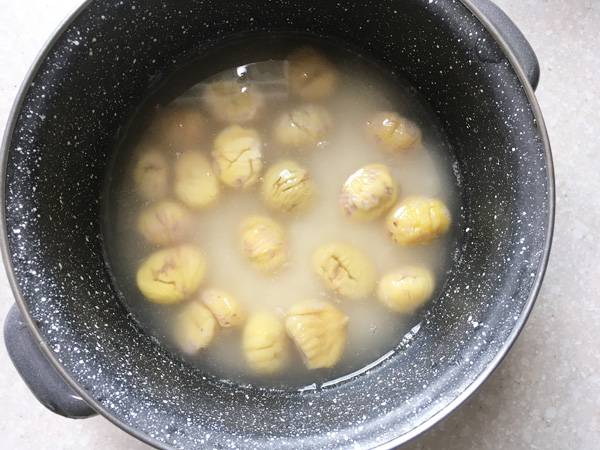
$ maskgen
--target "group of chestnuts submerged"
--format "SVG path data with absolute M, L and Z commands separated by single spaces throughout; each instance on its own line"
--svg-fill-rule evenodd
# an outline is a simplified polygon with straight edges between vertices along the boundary
M 155 137 L 150 144 L 142 144 L 133 171 L 136 192 L 146 205 L 138 216 L 137 230 L 148 243 L 158 248 L 140 264 L 136 278 L 138 288 L 148 301 L 165 305 L 187 302 L 175 317 L 174 338 L 183 352 L 195 353 L 209 346 L 218 334 L 219 328 L 240 327 L 242 349 L 249 367 L 256 373 L 269 374 L 279 372 L 290 358 L 289 340 L 293 341 L 306 366 L 311 369 L 332 367 L 342 358 L 349 318 L 333 303 L 323 300 L 308 300 L 292 305 L 283 318 L 273 312 L 263 311 L 248 315 L 238 300 L 226 291 L 216 287 L 202 288 L 208 263 L 202 251 L 188 241 L 194 211 L 206 209 L 217 202 L 224 189 L 241 190 L 256 187 L 266 206 L 273 211 L 298 214 L 310 207 L 316 188 L 307 170 L 292 159 L 277 161 L 264 171 L 261 134 L 247 125 L 257 117 L 266 105 L 265 97 L 256 86 L 236 80 L 207 83 L 200 105 L 164 108 L 149 125 L 148 133 Z M 355 221 L 374 221 L 386 215 L 385 226 L 394 243 L 405 246 L 429 243 L 448 231 L 451 219 L 447 207 L 437 198 L 409 197 L 398 200 L 398 187 L 385 164 L 369 164 L 351 174 L 340 189 L 340 213 Z M 376 290 L 376 297 L 394 312 L 411 314 L 432 296 L 435 283 L 432 271 L 422 266 L 399 267 L 379 278 L 367 255 L 348 243 L 330 242 L 319 247 L 313 254 L 313 270 L 325 288 L 341 299 L 364 299 Z M 288 89 L 300 101 L 298 106 L 284 113 L 273 122 L 272 139 L 278 146 L 306 152 L 325 139 L 333 126 L 330 114 L 318 101 L 332 95 L 338 82 L 338 72 L 329 60 L 312 48 L 300 48 L 288 57 Z M 252 215 L 240 223 L 240 252 L 257 271 L 266 276 L 275 276 L 284 266 L 288 258 L 285 228 L 270 216 Z M 382 151 L 396 154 L 417 150 L 421 145 L 421 132 L 413 122 L 394 112 L 379 112 L 366 120 L 365 131 Z M 222 128 L 213 141 L 211 157 L 201 150 L 206 148 L 206 111 Z

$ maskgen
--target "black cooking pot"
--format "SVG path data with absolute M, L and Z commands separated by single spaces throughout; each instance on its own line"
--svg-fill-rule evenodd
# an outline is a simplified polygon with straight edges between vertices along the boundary
M 539 289 L 549 252 L 553 224 L 554 192 L 551 156 L 543 121 L 533 93 L 539 74 L 537 60 L 527 42 L 506 16 L 487 0 L 425 0 L 383 1 L 263 0 L 240 2 L 231 0 L 171 1 L 87 1 L 56 33 L 36 62 L 18 96 L 3 143 L 2 242 L 4 259 L 19 309 L 13 308 L 6 323 L 5 340 L 16 367 L 39 400 L 53 411 L 71 417 L 85 417 L 99 412 L 128 432 L 157 447 L 344 448 L 352 446 L 389 448 L 404 442 L 436 423 L 468 397 L 501 361 L 524 324 Z M 106 168 L 123 128 L 147 94 L 184 62 L 211 53 L 231 37 L 295 32 L 346 45 L 408 80 L 428 102 L 438 116 L 457 162 L 455 170 L 460 197 L 459 254 L 448 274 L 443 291 L 424 314 L 421 324 L 391 355 L 363 374 L 333 387 L 301 392 L 248 388 L 216 380 L 179 361 L 142 331 L 123 305 L 105 263 L 99 213 Z

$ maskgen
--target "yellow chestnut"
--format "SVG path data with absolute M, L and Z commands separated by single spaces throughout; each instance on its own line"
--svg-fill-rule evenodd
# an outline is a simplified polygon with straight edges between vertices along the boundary
M 373 290 L 375 286 L 376 271 L 368 256 L 355 247 L 345 243 L 333 242 L 320 247 L 313 253 L 313 269 L 326 287 L 337 294 L 350 299 L 362 299 L 369 295 Z
M 217 332 L 217 322 L 210 311 L 198 301 L 192 301 L 183 308 L 176 317 L 174 333 L 177 344 L 185 353 L 192 354 L 209 346 L 213 340 Z
M 434 290 L 435 284 L 433 273 L 428 269 L 421 267 L 408 266 L 393 271 L 383 276 L 378 285 L 377 294 L 379 300 L 391 309 L 399 313 L 410 314 L 414 312 L 426 302 L 429 300 Z
M 248 188 L 256 183 L 262 169 L 262 145 L 261 140 L 258 134 L 254 129 L 246 128 L 237 125 L 233 125 L 226 128 L 219 133 L 215 139 L 213 155 L 215 160 L 220 180 L 226 185 L 235 188 Z
M 286 338 L 284 326 L 279 318 L 273 314 L 268 312 L 260 312 L 252 315 L 247 322 L 243 331 L 242 340 L 242 345 L 245 358 L 250 368 L 254 371 L 261 374 L 272 374 L 278 372 L 283 369 L 288 359 L 288 344 Z
M 337 84 L 338 78 L 337 72 L 332 63 L 315 49 L 308 47 L 303 47 L 290 54 L 288 58 L 289 68 L 288 72 L 290 89 L 301 98 L 312 101 L 323 99 L 331 95 L 335 90 Z
M 332 127 L 332 120 L 331 116 L 327 110 L 321 106 L 310 104 L 305 104 L 283 113 L 275 122 L 274 129 L 274 137 L 277 143 L 292 148 L 299 150 L 304 150 L 311 149 L 321 142 L 326 139 Z
M 209 309 L 215 317 L 221 327 L 226 328 L 240 326 L 244 321 L 246 315 L 240 303 L 228 292 L 218 289 L 205 289 L 200 296 L 203 302 Z
M 187 152 L 178 156 L 175 165 L 175 179 L 174 192 L 178 199 L 190 208 L 199 209 L 207 207 L 215 203 L 219 196 L 219 183 L 217 178 L 212 169 L 210 161 L 200 152 Z
M 203 281 L 206 270 L 206 262 L 204 256 L 196 247 L 189 245 L 181 245 L 154 252 L 142 263 L 137 272 L 136 279 L 139 290 L 151 302 L 162 304 L 171 304 L 183 301 L 195 292 Z
M 446 233 L 449 228 L 451 221 L 450 212 L 444 203 L 438 199 L 413 196 L 415 197 L 407 197 L 395 206 L 388 216 L 386 222 L 387 229 L 394 241 L 399 244 L 403 245 L 426 244 Z
M 134 170 L 133 175 L 136 192 L 142 197 L 147 200 L 158 200 L 163 198 L 168 194 L 169 188 L 169 170 L 168 163 L 164 155 L 161 151 L 153 148 L 143 150 L 138 157 Z
M 198 148 L 203 145 L 206 135 L 206 120 L 203 114 L 199 110 L 192 106 L 188 105 L 182 105 L 178 106 L 170 106 L 157 110 L 154 118 L 151 122 L 149 128 L 150 133 L 154 136 L 161 142 L 163 146 L 172 151 L 180 152 Z
M 243 123 L 253 120 L 258 115 L 264 104 L 264 97 L 257 86 L 234 80 L 224 80 L 210 83 L 207 85 L 204 93 L 204 100 L 208 107 L 214 117 L 223 122 L 236 123 Z
M 266 172 L 264 176 L 261 190 L 261 194 L 264 202 L 273 209 L 285 212 L 297 212 L 305 209 L 310 203 L 314 195 L 315 187 L 306 169 L 294 161 L 289 160 L 285 160 L 272 165 Z
M 370 164 L 361 168 L 348 177 L 342 188 L 340 199 L 340 204 L 345 214 L 353 219 L 362 220 L 371 220 L 377 218 L 392 206 L 396 199 L 397 195 L 397 187 L 387 167 L 382 164 Z
M 343 353 L 346 340 L 348 317 L 340 310 L 328 302 L 313 300 L 308 300 L 294 305 L 288 312 L 285 321 L 287 333 L 294 342 L 301 353 L 308 369 L 331 368 L 339 361 Z
M 241 243 L 242 252 L 252 265 L 260 271 L 266 274 L 271 274 L 277 272 L 287 262 L 287 250 L 285 240 L 285 234 L 282 227 L 276 222 L 268 217 L 255 215 L 249 217 L 243 221 L 240 227 Z
M 384 111 L 376 114 L 367 121 L 367 131 L 378 143 L 383 150 L 392 153 L 402 152 L 416 147 L 420 144 L 421 138 L 421 132 L 418 126 L 410 120 L 394 112 Z
M 188 211 L 184 207 L 177 203 L 172 201 L 161 201 L 150 206 L 142 211 L 139 216 L 137 224 L 138 230 L 149 243 L 160 246 L 175 244 L 181 242 L 189 233 L 191 226 L 191 217 Z

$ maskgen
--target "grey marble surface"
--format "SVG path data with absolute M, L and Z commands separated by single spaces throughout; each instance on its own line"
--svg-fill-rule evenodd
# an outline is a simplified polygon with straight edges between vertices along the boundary
M 408 449 L 594 449 L 600 446 L 600 199 L 600 0 L 496 0 L 522 29 L 534 47 L 541 62 L 542 74 L 537 94 L 547 122 L 555 159 L 557 182 L 557 211 L 554 247 L 546 278 L 538 302 L 522 335 L 501 366 L 472 398 L 455 413 L 429 432 L 407 445 Z M 19 378 L 1 345 L 0 353 L 0 449 L 141 449 L 146 447 L 100 417 L 79 421 L 68 420 L 54 415 L 38 404 Z M 49 35 L 65 16 L 79 4 L 80 0 L 0 0 L 0 123 L 4 124 L 19 85 L 35 56 Z M 0 274 L 0 318 L 4 317 L 13 300 L 3 270 Z

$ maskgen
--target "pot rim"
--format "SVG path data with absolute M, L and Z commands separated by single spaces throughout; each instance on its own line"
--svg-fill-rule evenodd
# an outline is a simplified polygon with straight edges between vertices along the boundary
M 460 0 L 463 6 L 467 8 L 483 26 L 498 44 L 522 84 L 540 133 L 544 148 L 549 202 L 548 206 L 547 225 L 542 259 L 535 275 L 531 291 L 514 327 L 501 348 L 483 371 L 477 375 L 473 382 L 462 392 L 442 409 L 408 432 L 373 448 L 384 450 L 392 449 L 405 443 L 424 433 L 449 415 L 476 392 L 503 360 L 522 331 L 536 301 L 548 265 L 554 229 L 556 197 L 554 167 L 550 144 L 546 126 L 534 90 L 530 84 L 520 63 L 499 31 L 476 6 L 474 0 Z M 100 404 L 79 385 L 59 362 L 31 318 L 15 278 L 13 264 L 10 258 L 6 222 L 6 172 L 9 148 L 20 111 L 31 83 L 52 47 L 80 14 L 94 0 L 85 0 L 82 4 L 72 11 L 52 33 L 36 56 L 20 86 L 9 113 L 0 149 L 0 245 L 5 271 L 16 303 L 28 328 L 45 356 L 73 390 L 92 408 L 115 425 L 134 437 L 147 444 L 160 449 L 169 447 L 165 443 L 158 441 L 118 418 Z

